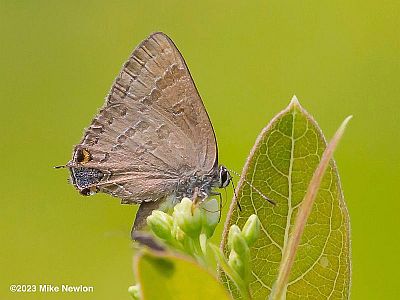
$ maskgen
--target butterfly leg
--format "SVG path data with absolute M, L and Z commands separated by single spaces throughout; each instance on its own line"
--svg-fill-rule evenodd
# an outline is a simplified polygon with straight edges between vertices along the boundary
M 191 213 L 193 217 L 194 211 L 194 209 L 204 200 L 200 195 L 201 193 L 199 188 L 197 187 L 195 187 L 195 190 L 192 196 L 192 202 Z

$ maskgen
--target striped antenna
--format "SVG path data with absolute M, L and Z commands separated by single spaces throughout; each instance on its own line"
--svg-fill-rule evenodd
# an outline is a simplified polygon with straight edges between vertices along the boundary
M 247 184 L 255 191 L 264 199 L 273 205 L 277 205 L 276 204 L 273 200 L 270 199 L 266 196 L 259 190 L 255 187 L 247 180 L 238 173 L 237 172 L 233 170 L 229 170 L 229 171 L 240 178 L 242 178 L 245 183 Z M 236 193 L 235 191 L 235 195 L 236 197 Z

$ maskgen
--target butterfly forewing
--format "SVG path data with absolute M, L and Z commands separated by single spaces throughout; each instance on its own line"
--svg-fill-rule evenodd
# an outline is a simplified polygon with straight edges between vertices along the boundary
M 68 165 L 71 169 L 79 167 L 90 170 L 99 170 L 105 176 L 91 184 L 97 189 L 121 198 L 125 202 L 139 202 L 156 200 L 171 193 L 182 176 L 202 175 L 209 174 L 217 169 L 217 147 L 213 130 L 209 118 L 186 65 L 181 55 L 171 40 L 164 33 L 155 33 L 145 40 L 136 48 L 116 79 L 106 100 L 105 104 L 86 131 L 80 144 L 75 147 L 73 158 Z

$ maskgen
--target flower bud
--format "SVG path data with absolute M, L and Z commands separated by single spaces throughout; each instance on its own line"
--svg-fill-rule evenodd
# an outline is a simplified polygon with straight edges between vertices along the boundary
M 215 199 L 211 199 L 203 204 L 202 208 L 203 222 L 203 230 L 207 238 L 210 238 L 213 234 L 219 222 L 220 218 L 220 211 L 218 201 Z
M 139 300 L 140 298 L 140 288 L 139 284 L 131 286 L 128 289 L 128 291 L 134 300 Z
M 244 238 L 242 234 L 234 236 L 234 237 L 232 241 L 232 249 L 240 255 L 245 257 L 249 256 L 249 251 L 250 251 L 245 239 Z
M 251 247 L 257 239 L 259 237 L 260 229 L 260 222 L 258 217 L 254 214 L 252 214 L 248 219 L 245 224 L 242 230 L 242 234 L 247 243 L 248 246 Z
M 232 224 L 230 228 L 228 234 L 228 247 L 230 251 L 232 249 L 232 245 L 233 235 L 240 234 L 241 232 L 240 228 L 235 224 Z
M 244 238 L 242 233 L 237 225 L 232 225 L 230 228 L 228 236 L 228 244 L 230 247 L 230 249 L 234 250 L 238 255 L 247 257 L 249 254 L 249 248 L 245 239 Z
M 196 206 L 193 210 L 192 207 L 193 204 L 191 200 L 187 198 L 183 198 L 182 201 L 175 206 L 173 214 L 174 221 L 180 228 L 184 233 L 193 238 L 198 237 L 201 231 L 202 225 L 202 216 L 200 210 Z
M 155 210 L 154 210 L 151 215 L 147 217 L 147 223 L 155 235 L 160 238 L 166 240 L 171 240 L 172 236 L 173 220 L 171 216 L 161 211 Z
M 245 278 L 246 271 L 246 267 L 243 260 L 241 258 L 233 249 L 230 253 L 228 261 L 229 266 L 242 278 Z
M 175 238 L 178 241 L 182 242 L 185 238 L 185 234 L 180 228 L 177 224 L 174 224 L 172 232 L 172 234 Z

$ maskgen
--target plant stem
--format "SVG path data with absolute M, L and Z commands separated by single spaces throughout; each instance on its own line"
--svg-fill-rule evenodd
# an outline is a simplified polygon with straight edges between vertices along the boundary
M 213 252 L 215 256 L 218 263 L 227 276 L 232 280 L 238 289 L 240 293 L 245 300 L 251 300 L 252 298 L 248 284 L 241 278 L 237 272 L 232 269 L 227 262 L 225 257 L 222 253 L 220 249 L 214 245 L 210 243 L 208 245 Z

